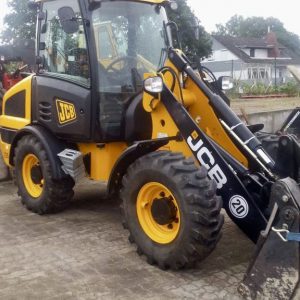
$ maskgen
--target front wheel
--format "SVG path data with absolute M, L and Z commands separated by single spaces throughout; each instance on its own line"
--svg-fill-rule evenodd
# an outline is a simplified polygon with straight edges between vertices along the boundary
M 30 210 L 36 213 L 41 214 L 53 213 L 63 210 L 69 203 L 73 196 L 73 190 L 74 182 L 71 177 L 67 177 L 59 181 L 53 179 L 51 166 L 46 152 L 39 140 L 35 137 L 31 135 L 27 135 L 20 139 L 15 150 L 14 165 L 14 175 L 16 183 L 18 187 L 18 193 L 21 197 L 22 203 Z
M 123 179 L 123 185 L 121 196 L 123 201 L 122 208 L 125 226 L 130 233 L 129 241 L 137 243 L 137 252 L 146 256 L 149 263 L 156 264 L 163 269 L 176 269 L 191 266 L 196 262 L 202 260 L 208 256 L 215 247 L 221 236 L 221 228 L 223 224 L 223 217 L 220 213 L 222 205 L 221 199 L 216 194 L 216 183 L 207 178 L 207 170 L 203 167 L 197 168 L 192 159 L 185 159 L 181 154 L 164 151 L 157 151 L 139 159 L 131 165 Z

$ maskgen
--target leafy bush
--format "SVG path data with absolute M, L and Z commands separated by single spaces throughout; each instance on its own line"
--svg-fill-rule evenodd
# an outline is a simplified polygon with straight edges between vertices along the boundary
M 293 97 L 300 96 L 300 84 L 295 81 L 291 81 L 284 84 L 280 85 L 276 87 L 273 85 L 267 85 L 263 83 L 250 84 L 248 83 L 235 82 L 234 88 L 226 93 L 231 98 L 237 98 L 243 95 L 253 96 L 264 95 L 281 94 L 285 94 L 288 96 Z
M 289 96 L 298 96 L 300 92 L 300 87 L 298 83 L 292 81 L 278 87 L 278 91 L 281 93 L 289 94 L 287 95 Z

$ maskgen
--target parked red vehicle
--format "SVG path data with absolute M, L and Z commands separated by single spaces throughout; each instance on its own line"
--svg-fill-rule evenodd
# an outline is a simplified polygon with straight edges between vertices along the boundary
M 3 96 L 7 90 L 8 90 L 23 79 L 25 77 L 29 74 L 27 73 L 22 73 L 27 69 L 28 69 L 28 65 L 23 65 L 23 63 L 21 59 L 17 59 L 1 60 L 0 61 L 0 103 L 1 111 L 0 113 L 2 113 L 2 100 Z M 30 74 L 31 70 L 28 70 Z
M 4 71 L 3 74 L 2 79 L 2 83 L 3 89 L 7 91 L 9 89 L 17 83 L 23 79 L 23 78 L 21 75 L 21 71 L 26 68 L 27 68 L 27 65 L 25 65 L 17 69 L 14 73 L 10 74 L 10 73 Z

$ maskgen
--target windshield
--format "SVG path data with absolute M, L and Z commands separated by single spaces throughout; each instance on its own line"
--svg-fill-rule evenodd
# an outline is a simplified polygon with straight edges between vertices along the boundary
M 126 1 L 113 1 L 109 2 L 102 2 L 100 7 L 92 12 L 92 19 L 97 51 L 99 76 L 100 84 L 100 92 L 136 92 L 141 89 L 144 73 L 157 71 L 164 63 L 166 56 L 167 43 L 164 24 L 167 20 L 165 11 L 163 7 L 151 4 Z

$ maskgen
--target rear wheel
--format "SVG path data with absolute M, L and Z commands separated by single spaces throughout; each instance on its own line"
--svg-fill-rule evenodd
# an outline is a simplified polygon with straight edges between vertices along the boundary
M 39 140 L 35 137 L 31 135 L 27 135 L 20 140 L 15 151 L 14 166 L 14 170 L 15 180 L 18 187 L 18 194 L 21 196 L 22 202 L 29 210 L 39 214 L 53 213 L 63 210 L 69 203 L 73 196 L 73 190 L 74 182 L 72 178 L 68 177 L 59 181 L 52 179 L 52 173 L 51 166 L 46 152 Z
M 221 228 L 223 224 L 223 217 L 220 213 L 222 205 L 221 200 L 216 194 L 216 184 L 207 178 L 207 172 L 205 168 L 197 168 L 192 159 L 185 159 L 181 154 L 164 151 L 157 151 L 139 159 L 131 165 L 123 179 L 123 185 L 121 196 L 123 201 L 122 208 L 124 219 L 124 225 L 130 232 L 129 240 L 136 243 L 138 253 L 146 256 L 149 263 L 158 264 L 161 269 L 177 269 L 193 265 L 194 263 L 207 257 L 215 247 L 221 236 Z

